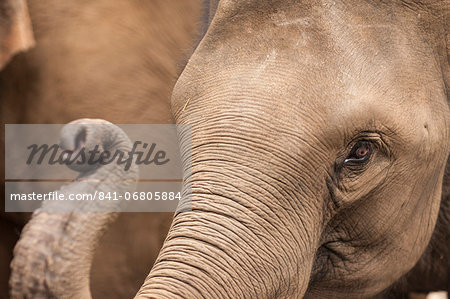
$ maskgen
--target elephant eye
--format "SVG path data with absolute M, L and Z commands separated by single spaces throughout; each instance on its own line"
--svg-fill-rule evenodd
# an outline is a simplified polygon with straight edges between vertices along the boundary
M 344 164 L 350 164 L 348 163 L 357 164 L 363 164 L 367 162 L 372 154 L 373 150 L 372 145 L 370 142 L 364 141 L 360 141 L 354 146 L 347 157 L 344 161 Z

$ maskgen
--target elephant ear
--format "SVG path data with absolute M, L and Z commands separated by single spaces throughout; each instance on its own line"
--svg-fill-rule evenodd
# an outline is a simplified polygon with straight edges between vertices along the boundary
M 26 0 L 0 0 L 0 71 L 14 55 L 19 52 L 24 51 L 34 46 L 35 43 L 29 15 Z

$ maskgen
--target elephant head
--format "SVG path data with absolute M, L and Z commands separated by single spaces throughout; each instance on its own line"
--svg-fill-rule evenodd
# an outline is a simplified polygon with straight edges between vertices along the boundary
M 440 206 L 442 182 L 449 146 L 449 132 L 446 75 L 448 71 L 445 48 L 444 23 L 432 17 L 444 13 L 442 5 L 413 1 L 411 8 L 406 2 L 334 1 L 223 1 L 210 2 L 212 12 L 208 29 L 183 71 L 173 91 L 172 108 L 178 123 L 192 125 L 192 169 L 186 180 L 192 189 L 192 212 L 177 213 L 159 257 L 137 297 L 155 298 L 178 297 L 288 298 L 295 297 L 322 298 L 357 298 L 374 296 L 384 290 L 412 268 L 422 255 L 432 235 Z
M 192 169 L 186 169 L 185 184 L 192 190 L 182 201 L 191 201 L 192 210 L 177 213 L 157 261 L 138 294 L 137 298 L 287 298 L 296 297 L 319 298 L 356 298 L 376 296 L 414 267 L 428 245 L 438 216 L 445 165 L 448 156 L 449 138 L 447 86 L 448 64 L 446 57 L 445 24 L 442 17 L 446 9 L 436 1 L 253 1 L 211 0 L 208 28 L 177 82 L 172 95 L 172 109 L 178 124 L 192 124 Z M 187 144 L 185 134 L 180 132 L 181 148 Z

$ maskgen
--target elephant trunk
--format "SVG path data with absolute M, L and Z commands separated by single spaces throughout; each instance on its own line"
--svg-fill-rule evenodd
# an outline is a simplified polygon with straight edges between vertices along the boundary
M 107 213 L 56 213 L 36 212 L 24 229 L 21 237 L 14 250 L 14 258 L 11 264 L 12 272 L 10 280 L 11 298 L 91 298 L 89 287 L 89 274 L 94 251 L 100 237 L 100 231 L 91 227 L 106 227 L 115 218 L 113 214 Z M 79 223 L 90 224 L 80 228 Z
M 186 212 L 177 216 L 157 261 L 137 295 L 137 298 L 289 298 L 297 296 L 301 297 L 306 292 L 313 262 L 315 248 L 305 241 L 300 244 L 293 238 L 288 241 L 282 240 L 280 235 L 274 237 L 274 231 L 267 233 L 269 224 L 260 223 L 255 222 L 240 223 L 234 219 L 233 210 L 207 211 Z M 212 196 L 209 200 L 221 200 Z M 283 231 L 288 228 L 278 228 Z M 305 232 L 306 236 L 312 232 Z M 253 214 L 249 209 L 248 213 Z
M 268 177 L 271 173 L 258 170 L 257 163 L 240 158 L 240 162 L 235 164 L 233 154 L 237 151 L 228 151 L 226 143 L 214 144 L 207 142 L 202 145 L 194 144 L 195 149 L 192 155 L 192 171 L 187 171 L 189 177 L 185 178 L 185 189 L 189 188 L 191 193 L 182 199 L 181 206 L 192 206 L 192 210 L 178 212 L 155 264 L 140 290 L 137 294 L 137 298 L 271 298 L 300 296 L 306 292 L 315 254 L 319 243 L 322 216 L 318 207 L 306 203 L 313 202 L 295 196 L 288 185 L 278 185 Z M 278 184 L 284 179 L 279 178 Z
M 45 202 L 41 208 L 33 213 L 33 217 L 25 227 L 19 240 L 14 250 L 14 258 L 11 264 L 12 272 L 10 280 L 11 298 L 90 298 L 89 281 L 90 268 L 94 252 L 101 235 L 118 214 L 110 210 L 119 210 L 119 207 L 110 207 L 120 203 L 89 202 L 86 207 L 76 208 L 72 211 L 62 212 L 58 209 L 62 203 Z M 133 189 L 138 173 L 135 166 L 127 171 L 120 169 L 114 164 L 110 164 L 92 169 L 93 165 L 74 165 L 82 174 L 78 180 L 61 188 L 59 192 L 67 195 L 84 193 L 124 191 Z M 122 130 L 105 121 L 85 119 L 73 122 L 79 126 L 66 126 L 62 132 L 61 145 L 69 149 L 76 150 L 75 140 L 84 139 L 83 145 L 88 149 L 95 144 L 100 144 L 106 150 L 112 151 L 119 150 L 126 153 L 131 149 L 131 142 Z M 106 207 L 109 212 L 92 212 L 101 210 Z M 64 202 L 64 206 L 71 203 Z

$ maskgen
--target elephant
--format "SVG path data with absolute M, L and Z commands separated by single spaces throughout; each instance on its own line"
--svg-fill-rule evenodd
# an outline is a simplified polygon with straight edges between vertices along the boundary
M 3 125 L 7 123 L 32 124 L 63 124 L 83 117 L 107 119 L 115 123 L 173 123 L 170 108 L 170 93 L 179 68 L 178 63 L 190 52 L 192 40 L 197 37 L 197 20 L 202 12 L 199 0 L 167 1 L 162 0 L 140 1 L 110 0 L 84 1 L 0 0 L 0 117 Z M 95 298 L 122 298 L 132 296 L 156 258 L 171 222 L 172 213 L 122 213 L 101 241 L 93 262 L 91 277 L 94 284 L 92 293 Z M 31 216 L 27 213 L 6 213 L 1 207 L 0 217 L 0 298 L 9 298 L 9 288 L 8 283 L 13 249 L 22 228 Z M 4 130 L 1 130 L 0 169 L 2 176 L 0 201 L 4 207 Z
M 34 216 L 24 230 L 23 234 L 29 236 L 37 236 L 34 243 L 27 246 L 18 245 L 15 250 L 16 254 L 28 256 L 46 254 L 38 250 L 38 248 L 50 248 L 54 254 L 54 260 L 41 260 L 40 264 L 35 263 L 31 264 L 22 263 L 26 260 L 17 259 L 13 260 L 12 267 L 19 270 L 12 273 L 11 280 L 12 290 L 16 289 L 13 285 L 21 283 L 21 275 L 27 273 L 40 272 L 50 268 L 56 279 L 62 278 L 60 292 L 70 288 L 74 280 L 64 275 L 58 275 L 58 271 L 65 273 L 72 271 L 72 263 L 67 263 L 67 268 L 59 264 L 58 261 L 77 257 L 71 253 L 78 251 L 83 251 L 89 253 L 90 257 L 86 264 L 82 264 L 77 260 L 72 261 L 81 267 L 85 267 L 88 275 L 90 269 L 95 249 L 98 245 L 98 240 L 102 230 L 97 230 L 96 243 L 88 242 L 92 237 L 87 231 L 91 229 L 89 225 L 84 227 L 85 231 L 80 234 L 87 238 L 84 242 L 72 243 L 70 252 L 56 252 L 64 247 L 59 246 L 60 239 L 59 235 L 63 235 L 70 242 L 70 228 L 60 225 L 66 222 L 67 217 L 75 219 L 72 224 L 79 222 L 92 223 L 91 219 L 96 219 L 94 222 L 106 227 L 119 213 L 102 213 L 101 206 L 112 205 L 107 201 L 95 201 L 91 202 L 100 209 L 94 210 L 91 203 L 79 205 L 76 201 L 61 202 L 53 201 L 44 201 L 41 207 L 34 212 Z M 88 151 L 93 150 L 96 146 L 112 152 L 119 150 L 123 152 L 129 152 L 132 147 L 132 143 L 124 131 L 108 122 L 101 120 L 81 119 L 70 123 L 61 130 L 61 145 L 63 150 L 67 150 L 73 153 L 82 149 Z M 138 177 L 138 168 L 136 164 L 132 164 L 130 170 L 117 169 L 117 164 L 110 164 L 100 167 L 96 164 L 84 162 L 84 163 L 73 163 L 70 167 L 81 173 L 76 181 L 60 188 L 59 192 L 68 196 L 82 187 L 85 193 L 91 190 L 102 192 L 110 192 L 114 190 L 128 190 L 133 191 Z M 72 298 L 84 298 L 91 295 L 89 287 L 86 283 L 84 288 L 76 294 L 71 294 Z M 46 230 L 50 226 L 60 227 L 60 231 Z M 68 206 L 73 213 L 66 212 L 60 208 Z M 41 232 L 48 232 L 45 238 L 41 238 Z M 97 177 L 108 178 L 107 180 L 98 180 Z M 86 243 L 90 243 L 93 247 L 85 247 Z M 120 207 L 114 207 L 115 211 L 120 211 Z M 45 246 L 39 246 L 40 241 Z M 81 279 L 87 279 L 87 275 Z M 55 231 L 58 236 L 54 236 Z
M 364 1 L 335 0 L 210 0 L 207 4 L 206 29 L 172 90 L 171 107 L 176 124 L 190 124 L 191 132 L 186 128 L 180 131 L 179 140 L 182 154 L 192 150 L 191 165 L 185 165 L 184 194 L 158 257 L 135 298 L 407 298 L 407 293 L 449 289 L 449 143 L 449 124 L 448 1 L 424 0 Z M 13 266 L 12 298 L 51 297 L 74 297 L 90 286 L 85 265 L 91 257 L 82 251 L 59 263 L 71 272 L 58 271 L 58 278 L 49 270 L 22 273 L 14 264 L 33 265 L 52 259 L 53 251 L 45 245 L 46 235 L 27 234 L 37 222 L 53 221 L 36 214 L 17 246 Z M 60 235 L 58 254 L 70 252 L 70 244 L 90 248 L 96 240 L 97 230 L 84 231 L 84 222 L 65 218 L 60 224 L 70 228 L 70 240 Z M 23 255 L 21 250 L 39 239 L 44 255 Z M 104 229 L 94 218 L 93 228 Z M 192 136 L 192 147 L 188 146 L 187 137 Z M 66 279 L 72 280 L 64 290 Z M 189 203 L 193 209 L 183 208 Z

